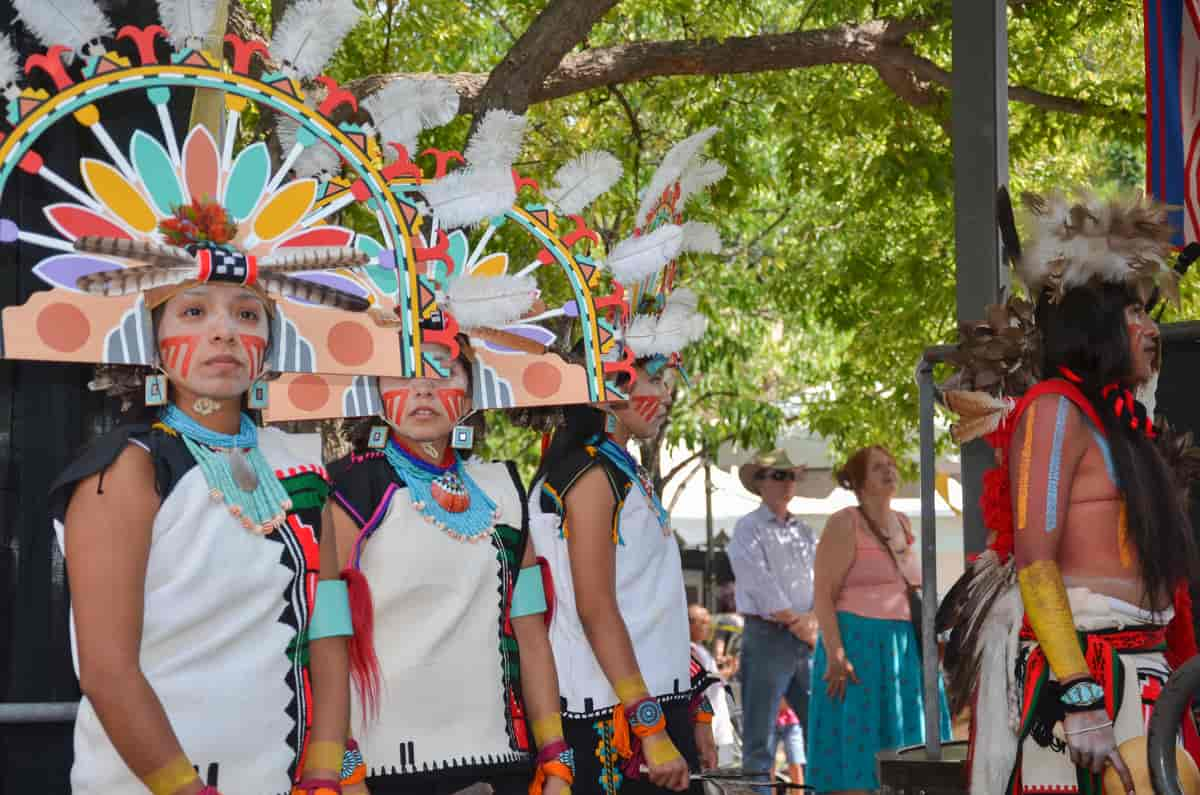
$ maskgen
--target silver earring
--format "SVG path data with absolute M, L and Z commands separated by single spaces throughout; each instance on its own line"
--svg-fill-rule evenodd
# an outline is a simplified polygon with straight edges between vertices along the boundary
M 368 448 L 378 450 L 385 448 L 388 437 L 388 426 L 384 425 L 376 425 L 371 428 L 367 444 Z
M 264 410 L 268 408 L 269 400 L 269 389 L 268 385 L 265 381 L 257 380 L 252 383 L 247 399 L 247 404 L 248 408 L 256 410 Z
M 618 423 L 617 418 L 612 414 L 610 413 L 606 415 L 605 426 L 605 433 L 611 434 L 616 432 Z
M 146 375 L 144 389 L 145 387 L 144 399 L 145 405 L 153 407 L 166 405 L 168 401 L 167 396 L 167 378 L 162 372 Z

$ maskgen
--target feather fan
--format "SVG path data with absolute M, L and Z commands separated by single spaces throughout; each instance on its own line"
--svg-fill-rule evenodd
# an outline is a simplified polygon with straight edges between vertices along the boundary
M 722 243 L 719 232 L 714 225 L 702 222 L 689 221 L 682 224 L 683 238 L 681 252 L 720 254 L 722 250 Z
M 202 46 L 204 41 L 209 35 L 217 15 L 217 0 L 158 0 L 159 16 L 168 33 L 168 37 L 175 48 L 180 49 L 186 46 Z
M 20 57 L 6 34 L 0 34 L 0 90 L 11 84 L 16 85 L 21 79 Z
M 665 189 L 679 179 L 691 161 L 709 139 L 715 135 L 718 130 L 715 126 L 706 129 L 678 143 L 667 152 L 644 192 L 638 210 L 636 221 L 639 225 L 645 222 L 646 217 Z
M 605 265 L 617 280 L 625 284 L 632 284 L 660 270 L 678 255 L 683 239 L 683 230 L 681 226 L 671 224 L 660 227 L 649 234 L 628 238 L 615 245 L 608 255 Z
M 532 306 L 538 294 L 537 282 L 533 276 L 500 275 L 488 277 L 463 275 L 451 282 L 445 294 L 445 307 L 455 318 L 463 329 L 472 329 L 481 327 L 501 328 L 519 320 Z
M 470 167 L 455 171 L 428 185 L 422 187 L 423 193 L 443 227 L 450 228 L 469 226 L 502 214 L 510 208 L 516 199 L 516 192 L 510 169 L 506 166 L 496 166 L 478 168 Z
M 285 69 L 289 67 L 301 79 L 311 78 L 319 74 L 345 37 L 358 23 L 361 13 L 352 0 L 299 0 L 287 10 L 274 31 L 269 49 L 272 55 L 283 63 Z
M 573 215 L 579 213 L 601 195 L 610 189 L 620 178 L 623 172 L 622 164 L 612 154 L 602 151 L 589 151 L 570 161 L 554 174 L 555 187 L 545 190 L 546 195 L 563 215 Z
M 960 417 L 951 429 L 954 439 L 960 444 L 980 438 L 996 430 L 1005 417 L 1014 410 L 1016 403 L 1011 397 L 1003 398 L 995 397 L 985 392 L 952 390 L 943 393 L 943 399 L 947 407 Z
M 514 114 L 509 111 L 501 109 L 493 109 L 484 116 L 470 140 L 463 154 L 468 164 L 474 166 L 501 166 L 510 169 L 520 152 L 527 121 L 526 117 Z
M 1150 290 L 1163 276 L 1161 286 L 1167 297 L 1177 301 L 1177 274 L 1167 265 L 1172 251 L 1167 207 L 1151 197 L 1129 195 L 1102 202 L 1090 196 L 1070 198 L 1058 192 L 1045 195 L 1026 194 L 1023 198 L 1026 210 L 1023 214 L 1028 234 L 1022 248 L 1016 272 L 1033 296 L 1048 288 L 1056 299 L 1072 288 L 1084 285 L 1096 278 L 1109 283 L 1128 283 L 1144 291 Z
M 688 200 L 691 196 L 723 179 L 727 173 L 727 169 L 725 165 L 716 160 L 700 159 L 694 161 L 687 166 L 680 178 L 680 194 L 679 201 L 681 205 Z
M 341 157 L 330 147 L 321 141 L 317 142 L 305 148 L 295 161 L 292 168 L 299 177 L 311 177 L 323 172 L 334 174 L 341 172 Z M 281 150 L 285 158 L 296 142 L 300 123 L 291 117 L 281 113 L 276 116 L 276 131 L 279 138 Z
M 449 123 L 458 114 L 459 94 L 449 82 L 439 79 L 400 78 L 390 81 L 381 89 L 363 100 L 363 105 L 371 115 L 373 124 L 385 142 L 394 142 L 403 145 L 411 157 L 415 157 L 418 135 L 424 130 Z M 389 156 L 395 153 L 389 148 Z
M 12 0 L 20 19 L 44 46 L 65 45 L 78 54 L 82 54 L 84 47 L 91 41 L 112 35 L 113 29 L 108 19 L 93 0 Z

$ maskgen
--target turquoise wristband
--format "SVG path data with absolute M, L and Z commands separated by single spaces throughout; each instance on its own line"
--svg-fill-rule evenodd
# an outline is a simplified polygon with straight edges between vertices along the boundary
M 308 637 L 310 641 L 326 637 L 349 636 L 354 635 L 349 603 L 347 583 L 340 579 L 333 580 L 320 580 L 317 585 L 317 594 L 316 601 L 309 624 Z
M 541 570 L 539 564 L 519 570 L 513 592 L 510 618 L 516 618 L 529 615 L 546 613 L 547 607 Z

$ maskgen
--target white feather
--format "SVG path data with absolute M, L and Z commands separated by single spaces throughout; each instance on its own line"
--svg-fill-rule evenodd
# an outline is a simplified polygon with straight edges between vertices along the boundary
M 661 227 L 648 234 L 628 238 L 615 245 L 608 255 L 605 265 L 612 273 L 616 279 L 624 284 L 632 284 L 660 270 L 679 254 L 683 238 L 683 230 L 681 226 L 668 224 Z
M 481 121 L 466 148 L 464 156 L 468 164 L 474 166 L 502 166 L 509 169 L 519 155 L 527 122 L 526 118 L 501 109 L 495 109 L 488 112 Z
M 691 161 L 704 145 L 718 131 L 718 127 L 710 127 L 680 142 L 667 152 L 644 192 L 640 203 L 636 220 L 639 227 L 644 223 L 648 214 L 666 188 L 678 180 Z
M 506 167 L 487 167 L 481 168 L 468 167 L 453 172 L 421 189 L 443 228 L 454 228 L 473 225 L 508 211 L 516 199 L 516 193 L 510 169 Z
M 194 43 L 203 42 L 210 34 L 217 14 L 217 0 L 158 0 L 159 16 L 175 49 L 183 48 L 190 40 Z
M 299 177 L 312 177 L 324 171 L 334 175 L 341 172 L 341 158 L 334 150 L 322 141 L 318 141 L 304 149 L 293 165 L 293 169 Z M 276 128 L 283 156 L 287 155 L 295 144 L 300 123 L 291 117 L 283 114 L 277 114 Z
M 385 142 L 394 142 L 404 145 L 410 156 L 415 158 L 418 135 L 424 130 L 449 123 L 458 114 L 459 94 L 447 80 L 401 78 L 390 81 L 381 89 L 363 100 L 363 105 L 371 115 L 373 123 Z
M 717 160 L 700 159 L 689 164 L 680 177 L 680 203 L 686 202 L 691 196 L 723 179 L 727 173 L 727 167 Z
M 20 58 L 7 35 L 0 34 L 0 89 L 10 84 L 17 84 L 21 78 Z
M 538 295 L 536 280 L 533 276 L 498 275 L 489 277 L 462 276 L 451 282 L 445 297 L 445 308 L 452 313 L 460 326 L 466 329 L 483 327 L 500 328 L 519 320 L 532 306 Z
M 642 351 L 644 347 L 649 345 L 653 339 L 658 319 L 652 315 L 639 314 L 633 317 L 623 336 L 624 343 L 639 355 L 643 355 Z
M 622 164 L 610 153 L 602 151 L 589 151 L 572 160 L 559 169 L 554 176 L 555 186 L 545 191 L 546 196 L 554 203 L 562 215 L 573 215 L 579 213 L 601 195 L 610 189 L 620 178 L 623 172 Z
M 83 47 L 93 40 L 112 35 L 113 28 L 106 16 L 92 0 L 12 0 L 21 20 L 44 46 L 48 48 L 57 45 L 63 45 L 82 55 Z
M 711 224 L 694 221 L 688 221 L 683 224 L 683 241 L 681 247 L 681 252 L 705 253 L 719 254 L 722 249 L 722 242 L 718 230 Z
M 290 67 L 300 79 L 308 79 L 319 74 L 345 37 L 358 23 L 361 13 L 352 0 L 299 0 L 287 10 L 274 31 L 269 49 L 273 57 Z
M 698 299 L 694 292 L 685 288 L 678 288 L 669 295 L 663 311 L 660 315 L 636 315 L 625 334 L 625 342 L 638 356 L 669 355 L 678 352 L 702 337 L 707 327 L 707 318 L 698 311 Z

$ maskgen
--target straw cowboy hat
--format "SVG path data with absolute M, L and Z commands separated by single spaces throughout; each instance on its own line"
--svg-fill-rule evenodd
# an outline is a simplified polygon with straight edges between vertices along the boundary
M 807 465 L 797 465 L 792 462 L 787 452 L 782 449 L 775 449 L 768 452 L 760 452 L 748 462 L 739 467 L 738 473 L 740 481 L 746 490 L 757 495 L 759 491 L 756 485 L 756 478 L 759 472 L 765 470 L 789 470 L 795 473 L 798 481 L 807 471 Z
M 1156 791 L 1152 786 L 1147 751 L 1147 737 L 1139 736 L 1122 742 L 1118 749 L 1129 770 L 1134 781 L 1136 795 L 1155 795 Z M 1176 753 L 1180 790 L 1185 795 L 1195 795 L 1200 792 L 1200 771 L 1190 755 L 1180 747 L 1176 747 Z M 1115 770 L 1108 765 L 1103 778 L 1103 791 L 1105 795 L 1124 795 L 1125 791 Z

